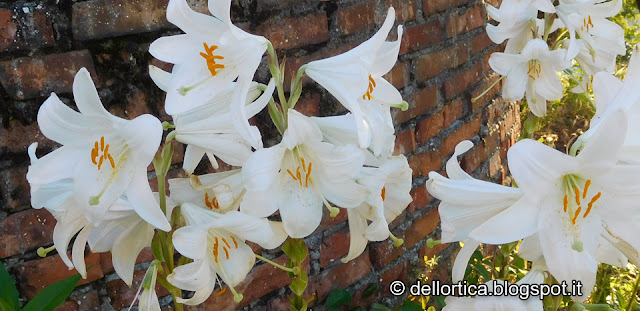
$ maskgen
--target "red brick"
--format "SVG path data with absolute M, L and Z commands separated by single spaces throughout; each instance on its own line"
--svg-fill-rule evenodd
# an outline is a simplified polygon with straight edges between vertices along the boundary
M 420 185 L 412 190 L 411 193 L 413 200 L 412 204 L 414 208 L 415 209 L 411 211 L 412 213 L 425 207 L 433 200 L 433 197 L 429 194 L 424 185 Z
M 348 254 L 350 243 L 350 232 L 337 232 L 325 237 L 324 237 L 321 245 L 320 246 L 320 264 L 323 268 L 328 265 L 334 261 L 342 258 Z
M 67 93 L 71 92 L 73 79 L 78 70 L 85 66 L 89 71 L 94 81 L 98 81 L 95 72 L 92 58 L 88 50 L 81 50 L 59 54 L 47 55 L 43 57 L 35 58 L 24 57 L 6 61 L 0 63 L 0 81 L 9 95 L 17 99 L 23 99 L 49 95 L 50 92 L 63 93 Z
M 447 21 L 446 30 L 448 37 L 452 37 L 479 27 L 483 26 L 485 21 L 484 10 L 483 5 L 479 4 L 474 6 L 467 10 L 464 14 L 460 15 L 457 13 L 453 13 L 449 16 Z
M 26 262 L 17 268 L 18 274 L 16 282 L 22 290 L 21 293 L 29 299 L 33 298 L 34 296 L 47 286 L 77 273 L 75 269 L 69 270 L 61 259 L 59 255 L 43 258 Z M 87 279 L 81 279 L 77 286 L 86 284 L 103 277 L 100 265 L 100 255 L 97 253 L 90 253 L 85 256 L 86 268 L 92 267 L 87 271 Z M 71 252 L 69 256 L 71 259 Z
M 460 6 L 464 4 L 468 3 L 468 0 L 424 0 L 423 4 L 423 8 L 425 17 L 428 17 L 433 14 L 447 10 L 448 8 L 452 8 Z
M 370 1 L 362 3 L 346 8 L 339 8 L 337 14 L 337 24 L 341 35 L 348 35 L 359 32 L 366 32 L 373 29 L 375 26 L 375 15 L 376 3 L 373 1 Z
M 322 220 L 318 228 L 313 232 L 321 232 L 327 229 L 343 222 L 347 221 L 347 212 L 344 208 L 340 208 L 340 211 L 337 216 L 332 218 L 329 213 L 326 209 L 324 209 L 323 216 Z
M 416 127 L 416 141 L 418 145 L 422 145 L 431 138 L 437 135 L 441 130 L 445 128 L 444 121 L 444 114 L 442 110 L 433 115 L 419 122 Z
M 9 9 L 0 9 L 0 48 L 4 51 L 24 50 L 29 49 L 31 50 L 55 45 L 55 40 L 52 17 L 57 11 L 55 7 L 50 7 L 41 4 L 35 5 L 16 3 Z
M 315 293 L 316 297 L 316 303 L 323 301 L 330 292 L 340 289 L 343 289 L 357 282 L 371 273 L 371 262 L 368 252 L 365 252 L 358 257 L 348 262 L 324 271 L 319 275 L 315 277 L 310 281 L 310 285 L 307 290 L 309 294 Z
M 432 86 L 420 90 L 413 95 L 413 100 L 415 103 L 415 105 L 411 111 L 411 118 L 417 117 L 423 115 L 427 113 L 436 107 L 439 101 L 439 95 L 438 86 Z
M 404 130 L 397 133 L 396 136 L 396 141 L 395 145 L 394 154 L 407 154 L 414 151 L 416 147 L 416 143 L 415 134 L 414 130 L 410 128 Z
M 405 235 L 405 240 L 406 248 L 409 249 L 425 238 L 436 229 L 440 221 L 438 210 L 434 208 L 418 218 L 414 220 L 411 226 L 406 230 Z
M 405 246 L 395 247 L 393 241 L 390 239 L 386 239 L 386 240 L 369 244 L 370 251 L 369 252 L 371 259 L 371 263 L 376 269 L 380 269 L 387 266 L 405 252 Z M 393 233 L 399 238 L 404 238 L 404 232 L 399 233 Z
M 481 79 L 482 75 L 482 63 L 477 63 L 470 68 L 460 72 L 444 83 L 444 87 L 445 99 L 448 100 L 453 98 L 468 89 L 479 80 Z
M 426 242 L 418 251 L 418 255 L 421 260 L 425 258 L 430 259 L 437 255 L 447 248 L 448 248 L 450 244 L 449 243 L 439 244 L 431 248 L 427 246 Z
M 13 212 L 25 209 L 30 207 L 30 187 L 26 179 L 27 167 L 14 167 L 0 171 L 0 195 L 4 201 L 4 207 L 5 211 Z
M 399 22 L 405 22 L 413 20 L 416 18 L 417 4 L 417 0 L 385 0 L 385 8 L 393 6 L 396 12 L 396 20 Z
M 0 127 L 0 153 L 8 152 L 13 153 L 19 153 L 26 154 L 29 145 L 34 142 L 38 142 L 38 150 L 55 148 L 54 147 L 58 145 L 54 142 L 46 138 L 40 131 L 37 123 L 33 123 L 25 126 L 19 120 L 10 120 L 8 128 Z
M 464 124 L 457 130 L 449 136 L 443 139 L 441 146 L 442 155 L 447 156 L 451 155 L 454 150 L 456 145 L 460 142 L 464 140 L 470 139 L 474 136 L 479 132 L 482 120 L 480 115 L 477 115 L 476 117 L 467 123 Z
M 486 32 L 482 32 L 474 37 L 472 40 L 471 45 L 471 52 L 472 54 L 476 54 L 481 52 L 490 46 L 494 44 L 488 36 Z
M 73 36 L 77 40 L 84 40 L 95 39 L 153 31 L 172 26 L 166 19 L 166 9 L 168 1 L 158 0 L 106 0 L 98 1 L 94 0 L 73 4 L 72 23 Z
M 484 145 L 479 145 L 474 147 L 470 150 L 466 152 L 460 161 L 461 166 L 466 172 L 471 173 L 475 171 L 487 158 L 487 151 Z
M 296 5 L 302 5 L 308 3 L 314 3 L 314 4 L 328 0 L 260 0 L 255 3 L 258 12 L 277 10 L 284 9 L 290 9 Z M 206 7 L 206 1 L 205 4 Z
M 430 171 L 435 171 L 439 170 L 442 166 L 442 159 L 439 152 L 434 151 L 427 151 L 422 153 L 411 156 L 408 160 L 409 164 L 413 171 L 413 178 L 427 176 Z
M 81 293 L 71 296 L 67 301 L 57 308 L 56 307 L 55 311 L 93 311 L 100 310 L 100 300 L 97 292 L 93 291 L 86 293 Z
M 256 30 L 256 34 L 264 36 L 272 42 L 275 49 L 290 49 L 323 42 L 329 40 L 328 24 L 326 12 L 320 10 L 320 13 L 313 13 L 305 16 L 280 19 L 281 18 L 273 18 L 258 26 Z
M 463 104 L 461 99 L 457 99 L 443 107 L 444 123 L 445 127 L 447 127 L 454 123 L 456 120 L 461 118 L 462 117 L 463 109 Z
M 408 274 L 409 262 L 406 260 L 401 262 L 391 269 L 386 271 L 380 276 L 378 284 L 378 292 L 376 293 L 376 297 L 386 297 L 391 295 L 390 290 L 390 284 L 394 281 L 399 280 L 408 285 L 409 276 Z
M 498 153 L 494 153 L 491 157 L 489 161 L 489 177 L 494 177 L 498 174 L 499 174 L 503 173 L 502 168 L 500 154 Z
M 438 43 L 441 42 L 442 32 L 442 24 L 438 21 L 433 21 L 426 24 L 417 25 L 405 28 L 404 35 L 402 40 L 399 55 L 419 50 Z
M 44 209 L 31 209 L 13 214 L 0 222 L 0 257 L 4 258 L 28 251 L 46 245 L 52 244 L 52 237 L 53 229 L 56 223 L 55 219 L 49 212 Z
M 108 282 L 106 286 L 107 293 L 111 300 L 111 304 L 116 310 L 120 310 L 124 308 L 128 308 L 131 304 L 131 303 L 135 298 L 136 293 L 142 282 L 146 273 L 146 270 L 139 270 L 134 272 L 131 288 L 125 282 L 120 279 L 118 279 Z M 165 296 L 170 293 L 158 283 L 156 283 L 156 292 L 159 297 Z M 134 305 L 138 305 L 138 300 L 135 300 Z
M 396 125 L 404 123 L 408 121 L 412 118 L 411 113 L 411 108 L 412 110 L 411 103 L 410 104 L 409 109 L 404 111 L 403 111 L 399 109 L 392 109 L 391 111 L 392 115 L 392 119 L 394 123 L 394 125 Z
M 320 107 L 320 95 L 317 93 L 302 92 L 304 93 L 296 104 L 295 109 L 299 112 L 307 116 L 318 116 Z
M 12 45 L 17 45 L 16 34 L 18 27 L 17 23 L 13 19 L 13 15 L 11 10 L 4 9 L 0 9 L 0 49 L 5 50 L 9 49 Z
M 409 83 L 407 76 L 406 63 L 398 62 L 388 73 L 383 76 L 383 78 L 390 82 L 395 88 L 400 89 L 406 87 Z
M 459 42 L 454 46 L 449 47 L 443 50 L 425 55 L 418 58 L 416 68 L 416 78 L 420 80 L 426 80 L 436 76 L 445 70 L 455 68 L 463 64 L 468 60 L 469 56 L 467 44 L 463 42 Z

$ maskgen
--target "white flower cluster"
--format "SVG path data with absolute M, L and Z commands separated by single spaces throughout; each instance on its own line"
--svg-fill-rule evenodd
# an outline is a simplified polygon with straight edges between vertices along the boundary
M 499 44 L 506 40 L 505 53 L 492 53 L 489 63 L 493 70 L 507 78 L 503 88 L 503 98 L 511 101 L 520 100 L 525 96 L 531 112 L 540 117 L 545 115 L 547 110 L 547 101 L 562 99 L 564 88 L 557 73 L 565 71 L 573 78 L 581 83 L 571 91 L 578 93 L 583 93 L 590 89 L 594 74 L 601 71 L 613 73 L 617 56 L 626 54 L 623 29 L 615 23 L 606 19 L 617 14 L 622 9 L 622 0 L 560 0 L 556 7 L 551 0 L 534 0 L 530 1 L 504 0 L 499 9 L 487 4 L 488 16 L 499 22 L 497 26 L 487 25 L 487 34 L 492 41 Z M 554 43 L 548 43 L 551 38 L 556 38 Z M 543 12 L 544 19 L 537 18 Z
M 576 302 L 584 301 L 595 286 L 598 262 L 625 268 L 628 262 L 640 266 L 640 207 L 638 199 L 640 192 L 640 142 L 637 138 L 640 121 L 640 93 L 637 89 L 640 77 L 640 46 L 636 47 L 629 63 L 625 80 L 621 81 L 612 74 L 616 56 L 625 52 L 621 28 L 605 18 L 615 15 L 621 8 L 621 1 L 584 0 L 578 1 L 561 0 L 555 8 L 549 0 L 527 1 L 504 0 L 500 9 L 488 8 L 490 15 L 501 23 L 497 26 L 487 25 L 489 36 L 497 43 L 509 38 L 505 53 L 494 53 L 490 59 L 491 66 L 499 73 L 507 75 L 503 96 L 518 100 L 526 90 L 529 106 L 535 115 L 544 115 L 547 100 L 559 99 L 564 91 L 556 72 L 569 67 L 567 60 L 575 58 L 588 80 L 592 79 L 596 110 L 589 129 L 575 142 L 571 152 L 565 154 L 538 141 L 524 139 L 514 144 L 508 151 L 508 167 L 518 187 L 509 187 L 475 179 L 461 169 L 457 157 L 474 147 L 471 141 L 461 142 L 446 165 L 446 177 L 431 171 L 426 186 L 430 194 L 441 200 L 439 208 L 442 224 L 442 242 L 463 241 L 464 245 L 454 263 L 452 278 L 455 283 L 463 278 L 470 258 L 480 243 L 499 245 L 520 241 L 519 256 L 534 263 L 530 272 L 542 283 L 541 271 L 547 271 L 559 282 L 581 281 L 584 296 L 572 297 Z M 535 298 L 523 301 L 513 299 L 480 297 L 475 299 L 450 297 L 444 310 L 543 310 L 542 301 Z M 558 42 L 568 48 L 550 51 L 545 41 L 549 33 L 559 28 L 566 26 L 570 39 Z M 538 11 L 545 12 L 545 20 L 537 20 Z M 550 17 L 555 12 L 559 20 Z
M 265 38 L 247 33 L 231 23 L 230 12 L 231 0 L 210 0 L 208 6 L 212 16 L 194 12 L 184 0 L 169 0 L 166 19 L 183 30 L 184 34 L 160 38 L 151 44 L 149 52 L 158 59 L 173 64 L 171 73 L 150 65 L 149 71 L 154 82 L 166 93 L 165 110 L 173 119 L 173 124 L 164 124 L 165 129 L 175 129 L 167 136 L 167 145 L 174 139 L 186 145 L 183 167 L 188 177 L 168 180 L 170 196 L 152 194 L 147 177 L 147 168 L 157 153 L 163 134 L 163 125 L 154 116 L 144 115 L 132 120 L 124 120 L 108 113 L 104 108 L 87 70 L 83 69 L 76 74 L 73 90 L 79 113 L 66 106 L 53 93 L 38 112 L 38 123 L 45 136 L 61 144 L 60 148 L 40 158 L 35 155 L 35 144 L 28 150 L 32 160 L 27 177 L 30 184 L 33 208 L 47 208 L 58 220 L 54 233 L 54 244 L 64 262 L 85 276 L 84 249 L 87 242 L 93 252 L 111 251 L 115 270 L 127 284 L 131 285 L 136 258 L 142 249 L 151 245 L 160 230 L 172 233 L 173 248 L 190 260 L 167 273 L 162 265 L 154 263 L 149 270 L 143 294 L 145 309 L 160 310 L 153 289 L 157 278 L 164 277 L 175 288 L 196 292 L 190 299 L 177 298 L 177 303 L 200 304 L 210 296 L 219 279 L 228 285 L 237 300 L 243 297 L 232 288 L 243 280 L 254 265 L 256 256 L 245 241 L 252 241 L 269 250 L 280 246 L 287 237 L 305 238 L 319 227 L 325 206 L 334 217 L 342 206 L 348 213 L 351 243 L 346 262 L 363 253 L 368 241 L 380 241 L 390 237 L 398 242 L 387 227 L 411 202 L 411 170 L 405 157 L 392 155 L 395 139 L 390 107 L 407 108 L 399 92 L 383 76 L 396 64 L 403 27 L 398 25 L 396 41 L 386 42 L 396 14 L 391 7 L 381 29 L 370 39 L 346 53 L 306 64 L 301 70 L 335 96 L 352 113 L 331 117 L 307 117 L 293 109 L 302 84 L 299 75 L 290 100 L 286 100 L 282 87 L 283 79 L 277 64 L 268 64 L 277 75 L 266 86 L 252 81 L 265 51 L 273 52 L 272 44 Z M 274 123 L 282 133 L 282 142 L 264 149 L 259 129 L 249 124 L 249 119 L 267 107 Z M 234 170 L 197 176 L 193 172 L 205 154 L 215 169 L 219 160 L 233 166 Z M 68 244 L 77 232 L 70 261 L 67 255 Z M 281 102 L 278 106 L 271 97 L 276 87 Z M 279 212 L 280 222 L 266 219 Z M 157 175 L 166 174 L 169 163 L 165 164 Z M 185 225 L 175 212 L 178 206 Z

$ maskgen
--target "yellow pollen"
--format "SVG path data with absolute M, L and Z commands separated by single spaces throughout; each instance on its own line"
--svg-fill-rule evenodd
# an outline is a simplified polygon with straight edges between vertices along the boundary
M 233 242 L 236 249 L 238 248 L 238 244 L 234 236 L 232 234 L 231 238 Z
M 588 179 L 585 184 L 584 190 L 582 198 L 585 199 L 587 195 L 587 193 L 591 183 L 591 181 L 592 180 Z
M 312 167 L 312 162 L 308 162 L 308 166 L 306 165 L 307 163 L 304 159 L 305 158 L 301 158 L 302 167 L 302 171 L 301 173 L 301 170 L 300 172 L 301 166 L 296 167 L 296 174 L 295 174 L 289 169 L 287 169 L 287 173 L 290 175 L 293 180 L 298 181 L 299 185 L 303 187 L 308 188 L 309 184 L 309 181 L 313 182 L 313 181 L 310 176 L 311 175 Z M 302 172 L 303 172 L 305 176 L 304 177 L 304 185 L 303 182 Z
M 381 191 L 381 197 L 384 202 L 386 198 L 386 187 L 383 187 Z
M 227 288 L 226 287 L 224 288 L 218 292 L 213 295 L 218 296 L 219 296 L 225 293 Z
M 215 45 L 213 45 L 209 47 L 206 42 L 204 44 L 203 42 L 204 48 L 206 53 L 200 52 L 200 55 L 204 58 L 205 58 L 207 66 L 212 76 L 216 76 L 218 72 L 217 70 L 225 68 L 225 65 L 216 63 L 217 58 L 218 59 L 224 59 L 224 57 L 219 55 L 214 55 L 213 52 L 215 50 L 219 47 Z
M 572 220 L 572 224 L 574 224 L 575 226 L 576 220 L 581 210 L 581 207 L 577 207 L 579 208 L 577 209 Z
M 369 74 L 369 85 L 367 91 L 362 97 L 365 100 L 370 100 L 371 98 L 371 94 L 376 86 L 376 84 L 373 78 Z
M 565 195 L 563 201 L 564 208 L 564 212 L 567 212 L 568 204 L 568 195 Z
M 104 160 L 109 160 L 111 167 L 115 169 L 115 162 L 113 158 L 109 152 L 110 145 L 107 143 L 105 147 L 105 140 L 103 135 L 100 139 L 100 143 L 97 141 L 95 141 L 93 149 L 91 151 L 91 159 L 92 163 L 98 167 L 100 171 Z
M 576 185 L 575 187 L 574 185 L 575 197 L 576 203 L 579 207 L 580 204 L 581 206 L 579 198 L 580 194 L 579 190 Z

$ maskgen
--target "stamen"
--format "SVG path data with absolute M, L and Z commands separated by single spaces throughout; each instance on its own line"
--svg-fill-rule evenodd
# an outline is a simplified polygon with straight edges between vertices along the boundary
M 233 242 L 236 249 L 238 248 L 238 244 L 234 236 L 232 235 L 230 236 Z
M 305 180 L 305 187 L 309 188 L 308 187 L 308 183 L 309 183 L 310 176 L 312 169 L 312 164 L 310 161 L 308 168 L 308 169 Z
M 371 75 L 369 75 L 369 85 L 366 92 L 362 97 L 363 97 L 363 100 L 371 100 L 371 94 L 376 86 L 375 80 L 373 79 Z
M 583 196 L 582 198 L 585 199 L 587 195 L 587 193 L 591 183 L 591 181 L 592 180 L 588 179 L 585 184 Z
M 568 195 L 565 195 L 564 198 L 563 202 L 564 208 L 564 212 L 567 212 L 568 204 Z
M 220 209 L 219 204 L 217 200 L 217 197 L 214 197 L 212 200 L 212 204 L 215 209 Z
M 109 160 L 112 167 L 113 168 L 115 169 L 115 163 L 113 157 L 109 154 L 107 154 L 107 156 Z
M 104 136 L 101 137 L 100 146 L 101 146 L 100 148 L 103 152 L 104 150 Z
M 213 295 L 218 296 L 219 296 L 225 293 L 227 288 L 226 287 L 224 288 L 218 292 Z
M 297 179 L 289 169 L 287 169 L 287 171 L 291 177 L 295 180 L 297 180 Z
M 589 213 L 591 209 L 593 204 L 601 197 L 601 192 L 600 192 L 594 196 L 588 204 L 588 207 L 583 217 L 584 218 L 586 218 Z
M 579 207 L 580 203 L 580 198 L 579 200 L 580 195 L 579 190 L 577 186 L 574 186 L 575 196 L 576 203 Z
M 226 247 L 223 247 L 223 249 L 225 252 L 226 259 L 229 260 L 230 256 L 229 258 L 229 253 Z
M 206 206 L 210 209 L 212 209 L 212 206 L 209 200 L 209 198 L 208 193 L 205 193 L 205 202 Z
M 231 285 L 227 284 L 234 296 L 234 301 L 235 303 L 239 303 L 243 298 L 243 295 L 238 293 L 237 292 Z M 228 277 L 221 263 L 220 263 L 216 261 L 220 270 L 220 271 L 224 278 L 228 280 Z
M 386 187 L 383 187 L 381 191 L 381 197 L 384 202 L 386 198 Z
M 574 215 L 574 216 L 572 220 L 572 224 L 575 225 L 577 217 L 579 214 L 581 210 L 581 207 L 579 206 Z
M 213 45 L 209 47 L 206 42 L 203 43 L 206 54 L 201 52 L 200 51 L 200 55 L 204 58 L 205 58 L 207 66 L 212 76 L 216 76 L 218 73 L 217 69 L 221 69 L 225 68 L 225 65 L 216 63 L 217 58 L 218 59 L 224 59 L 224 57 L 219 55 L 214 55 L 213 52 L 215 50 L 219 47 L 215 45 Z
M 303 171 L 306 172 L 306 166 L 305 161 L 303 157 L 301 157 L 301 160 Z
M 225 238 L 223 236 L 222 240 L 225 244 L 227 247 L 227 248 L 231 248 L 229 244 Z
M 296 171 L 297 180 L 299 181 L 300 186 L 302 186 L 302 180 L 300 171 L 300 167 L 299 165 Z

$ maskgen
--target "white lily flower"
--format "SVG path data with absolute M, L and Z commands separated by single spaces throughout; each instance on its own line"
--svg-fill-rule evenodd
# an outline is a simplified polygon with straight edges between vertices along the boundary
M 638 253 L 640 245 L 635 237 L 640 233 L 639 214 L 634 211 L 640 189 L 640 185 L 633 181 L 640 172 L 640 167 L 616 165 L 617 158 L 622 146 L 627 123 L 622 113 L 616 113 L 603 120 L 599 130 L 593 135 L 580 154 L 574 157 L 563 154 L 554 149 L 532 140 L 522 140 L 511 148 L 508 155 L 509 167 L 523 195 L 517 202 L 471 231 L 468 235 L 476 241 L 492 244 L 509 243 L 538 233 L 542 253 L 551 273 L 560 281 L 580 280 L 584 284 L 585 292 L 589 293 L 594 286 L 597 267 L 597 251 L 601 237 L 607 240 L 634 263 L 640 263 Z M 584 300 L 587 296 L 575 298 Z
M 55 181 L 72 180 L 73 199 L 93 225 L 98 225 L 112 204 L 123 195 L 127 197 L 136 212 L 146 221 L 163 230 L 169 230 L 170 226 L 154 198 L 147 179 L 147 167 L 157 151 L 162 135 L 162 127 L 158 119 L 150 115 L 142 115 L 133 120 L 125 120 L 114 116 L 107 112 L 102 105 L 88 71 L 83 67 L 76 75 L 73 85 L 73 92 L 80 114 L 62 103 L 56 95 L 52 94 L 41 107 L 38 114 L 38 125 L 46 137 L 64 145 L 53 152 L 39 159 L 31 165 L 27 177 L 30 184 L 41 185 L 48 184 Z
M 635 164 L 640 164 L 640 139 L 637 134 L 640 130 L 640 91 L 638 91 L 638 83 L 640 83 L 640 45 L 634 48 L 634 52 L 631 56 L 624 81 L 621 81 L 612 74 L 607 72 L 600 72 L 595 75 L 593 81 L 593 91 L 596 103 L 596 113 L 590 123 L 590 129 L 581 136 L 579 140 L 587 143 L 591 138 L 599 129 L 601 123 L 611 115 L 616 113 L 617 110 L 622 110 L 629 121 L 622 150 L 618 156 L 618 160 L 626 163 Z
M 545 26 L 543 20 L 537 19 L 538 11 L 550 13 L 554 13 L 555 9 L 552 3 L 548 0 L 525 1 L 511 0 L 509 1 L 503 1 L 501 7 L 498 9 L 489 4 L 486 5 L 488 15 L 494 20 L 500 23 L 496 26 L 487 23 L 486 29 L 487 34 L 494 43 L 500 44 L 508 39 L 507 45 L 505 49 L 505 53 L 514 54 L 520 53 L 528 41 L 533 40 L 533 33 L 537 32 L 540 38 Z M 551 33 L 561 25 L 555 23 L 550 31 Z
M 245 192 L 244 186 L 242 180 L 241 170 L 237 169 L 231 171 L 201 175 L 201 176 L 192 175 L 188 178 L 177 178 L 168 180 L 170 187 L 172 200 L 178 204 L 189 203 L 201 206 L 206 206 L 211 210 L 220 213 L 225 213 L 229 211 L 237 211 Z
M 492 53 L 489 62 L 491 68 L 507 78 L 503 88 L 503 97 L 510 101 L 520 100 L 525 94 L 530 110 L 537 116 L 545 116 L 547 108 L 547 101 L 561 99 L 564 88 L 558 76 L 558 72 L 568 68 L 571 64 L 565 60 L 566 50 L 561 49 L 550 51 L 546 42 L 540 39 L 533 39 L 527 43 L 521 54 Z
M 383 144 L 376 140 L 394 131 L 390 113 L 390 107 L 398 107 L 406 109 L 407 103 L 403 101 L 399 91 L 381 76 L 393 69 L 397 60 L 403 28 L 398 26 L 398 40 L 391 42 L 384 42 L 395 21 L 395 10 L 390 6 L 385 20 L 380 30 L 371 38 L 348 52 L 329 58 L 311 62 L 306 65 L 306 74 L 330 92 L 344 106 L 352 113 L 358 130 L 359 147 L 364 148 L 371 148 L 375 155 L 379 155 L 382 151 Z
M 345 208 L 358 207 L 368 194 L 366 188 L 356 183 L 355 178 L 364 162 L 364 154 L 354 145 L 344 146 L 336 146 L 322 141 L 322 134 L 319 128 L 307 117 L 294 110 L 288 110 L 288 127 L 283 136 L 282 142 L 272 147 L 258 150 L 249 158 L 242 171 L 244 184 L 247 191 L 240 208 L 242 212 L 261 217 L 267 217 L 279 209 L 286 232 L 293 238 L 302 238 L 312 233 L 318 226 L 322 218 L 324 204 L 334 213 L 338 210 L 327 202 L 331 202 Z
M 561 0 L 557 8 L 558 17 L 562 20 L 570 34 L 570 41 L 567 55 L 567 59 L 571 59 L 577 55 L 580 49 L 580 45 L 576 41 L 576 35 L 580 37 L 592 55 L 599 53 L 604 53 L 607 55 L 624 55 L 626 51 L 624 39 L 624 31 L 619 25 L 606 19 L 616 15 L 622 9 L 622 0 L 616 0 L 609 1 L 599 0 Z
M 236 77 L 242 87 L 236 88 L 231 109 L 236 130 L 255 148 L 262 148 L 262 143 L 256 128 L 249 125 L 246 116 L 246 91 L 269 43 L 266 38 L 247 33 L 231 23 L 230 14 L 231 0 L 212 0 L 207 4 L 213 16 L 204 15 L 193 11 L 185 0 L 170 0 L 167 9 L 167 19 L 186 33 L 184 34 L 159 38 L 150 45 L 149 52 L 160 60 L 174 64 L 169 83 L 159 80 L 159 86 L 167 92 L 165 109 L 168 114 L 173 115 L 187 111 L 204 104 L 227 87 Z M 160 70 L 154 70 L 149 72 L 154 77 L 167 75 Z
M 206 153 L 214 168 L 218 167 L 216 156 L 228 164 L 241 167 L 252 152 L 251 145 L 236 128 L 232 105 L 233 96 L 242 85 L 232 82 L 217 94 L 207 100 L 204 104 L 173 115 L 176 134 L 176 140 L 187 145 L 183 167 L 187 174 L 191 174 Z M 246 115 L 243 119 L 243 123 L 258 113 L 267 105 L 275 88 L 275 82 L 272 78 L 260 97 L 260 88 L 265 87 L 253 82 L 248 89 L 241 91 L 246 93 Z M 150 73 L 154 72 L 152 76 L 158 85 L 170 85 L 170 74 L 150 65 Z M 256 137 L 261 137 L 259 131 L 255 133 Z
M 193 297 L 188 299 L 178 298 L 176 302 L 192 305 L 200 304 L 210 296 L 215 286 L 218 276 L 227 284 L 234 295 L 236 302 L 242 300 L 242 295 L 237 293 L 234 289 L 246 276 L 255 263 L 255 256 L 251 248 L 244 241 L 249 240 L 269 249 L 277 248 L 287 238 L 281 223 L 247 215 L 236 211 L 232 211 L 222 214 L 188 203 L 183 203 L 180 208 L 187 225 L 176 230 L 173 236 L 173 242 L 176 249 L 183 255 L 194 260 L 193 262 L 176 268 L 167 278 L 170 283 L 184 290 L 195 291 Z
M 474 298 L 449 296 L 445 298 L 446 305 L 442 311 L 482 311 L 486 310 L 497 311 L 510 311 L 514 310 L 531 311 L 542 311 L 543 307 L 542 300 L 536 296 L 532 296 L 525 300 L 523 300 L 516 296 L 479 296 Z M 528 284 L 542 284 L 544 281 L 544 264 L 538 263 L 534 263 L 533 269 L 524 277 L 515 283 L 522 286 Z M 496 280 L 492 280 L 486 283 L 487 287 L 492 291 L 495 286 L 496 282 L 503 282 Z
M 363 167 L 357 179 L 358 182 L 370 191 L 364 203 L 355 208 L 347 209 L 350 233 L 350 246 L 348 254 L 342 261 L 347 262 L 359 256 L 365 249 L 368 241 L 381 241 L 391 236 L 387 225 L 405 210 L 412 200 L 410 193 L 412 172 L 405 157 L 401 155 L 387 160 L 379 168 Z

